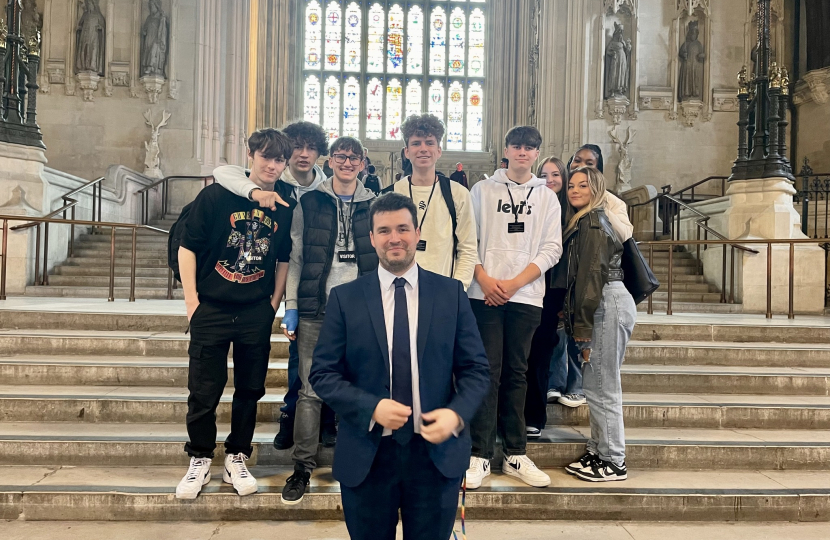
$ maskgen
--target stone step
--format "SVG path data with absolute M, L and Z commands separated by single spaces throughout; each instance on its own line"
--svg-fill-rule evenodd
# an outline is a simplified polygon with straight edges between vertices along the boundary
M 830 429 L 830 396 L 789 396 L 714 394 L 653 394 L 623 393 L 624 420 L 627 427 L 665 427 L 757 429 Z M 8 422 L 43 422 L 47 421 L 109 423 L 181 422 L 187 411 L 187 388 L 111 386 L 84 387 L 76 386 L 1 385 L 0 390 L 0 420 Z M 588 426 L 588 406 L 573 409 L 558 405 L 548 405 L 548 422 L 553 425 Z M 258 407 L 258 421 L 272 421 L 279 416 L 279 409 L 283 403 L 284 389 L 270 387 Z M 229 422 L 232 389 L 227 388 L 217 411 L 218 421 Z
M 90 287 L 56 286 L 27 286 L 25 290 L 25 296 L 44 297 L 90 298 L 108 298 L 109 293 L 108 280 L 104 281 L 106 286 Z M 167 288 L 165 284 L 165 288 L 136 288 L 135 295 L 136 299 L 157 299 L 159 300 L 167 298 Z M 128 299 L 130 292 L 128 287 L 116 287 L 114 291 L 115 298 L 120 299 Z M 173 290 L 173 299 L 184 300 L 184 293 L 180 288 Z
M 625 358 L 628 365 L 637 364 L 655 364 L 693 366 L 709 365 L 716 366 L 738 366 L 806 368 L 830 368 L 830 345 L 826 344 L 703 342 L 662 340 L 658 341 L 632 341 L 628 344 Z
M 657 429 L 631 428 L 626 430 L 626 464 L 634 470 L 670 469 L 674 470 L 693 469 L 705 470 L 720 469 L 830 470 L 830 431 L 754 430 Z M 189 461 L 182 448 L 188 438 L 184 421 L 177 424 L 83 424 L 64 422 L 18 423 L 0 422 L 0 465 L 123 466 L 185 466 Z M 590 427 L 551 426 L 543 431 L 542 438 L 528 442 L 527 454 L 539 467 L 563 467 L 583 454 Z M 262 423 L 257 426 L 253 442 L 254 451 L 248 465 L 292 466 L 291 450 L 277 451 L 272 444 L 280 424 Z M 317 456 L 318 466 L 331 466 L 333 450 L 319 446 Z M 229 424 L 219 424 L 217 436 L 218 454 L 230 429 Z M 496 470 L 500 467 L 502 458 L 500 454 L 491 461 Z
M 145 234 L 137 235 L 137 246 L 142 246 L 155 248 L 159 246 L 164 246 L 166 250 L 169 237 L 165 234 L 157 233 L 149 231 Z M 111 239 L 110 234 L 103 234 L 101 235 L 85 235 L 76 240 L 76 247 L 97 245 L 102 244 L 110 245 Z M 116 231 L 117 242 L 116 243 L 117 247 L 126 243 L 131 246 L 131 238 L 132 234 L 130 230 Z
M 108 261 L 111 252 L 109 246 L 102 246 L 94 245 L 92 246 L 85 246 L 77 247 L 74 251 L 74 255 L 80 257 L 106 258 Z M 137 260 L 156 257 L 167 259 L 167 249 L 143 248 L 137 251 Z M 129 259 L 131 256 L 131 250 L 130 246 L 120 246 L 116 245 L 116 258 Z
M 62 355 L 146 356 L 159 357 L 186 357 L 189 343 L 189 336 L 182 333 L 170 332 L 120 332 L 116 334 L 98 331 L 68 330 L 61 331 L 39 330 L 0 331 L 0 351 L 13 351 L 17 354 L 36 355 Z M 288 358 L 288 339 L 281 334 L 271 334 L 271 358 Z
M 673 274 L 700 275 L 698 268 L 693 266 L 683 266 L 677 265 L 673 267 Z M 652 266 L 652 270 L 657 277 L 668 275 L 668 264 L 657 260 L 657 264 Z
M 810 396 L 830 396 L 830 368 L 766 368 L 742 367 L 639 365 L 623 365 L 622 382 L 624 391 L 642 393 L 652 392 L 670 394 L 717 393 Z M 114 385 L 137 386 L 186 387 L 188 376 L 188 358 L 171 358 L 102 356 L 71 358 L 56 356 L 14 356 L 0 358 L 0 380 L 9 385 L 110 386 Z M 287 386 L 287 359 L 270 363 L 266 384 L 270 387 Z M 229 360 L 229 381 L 233 381 L 233 361 Z
M 33 311 L 0 309 L 0 328 L 5 329 L 60 330 L 90 330 L 106 332 L 116 332 L 115 337 L 118 331 L 161 332 L 180 331 L 187 328 L 188 322 L 184 313 L 185 309 L 183 302 L 175 300 L 163 300 L 164 312 L 138 313 L 119 312 L 111 313 L 99 313 L 83 311 Z M 273 325 L 273 333 L 281 334 L 282 308 Z M 125 311 L 136 305 L 118 306 Z
M 743 308 L 741 304 L 725 304 L 709 302 L 681 302 L 673 301 L 672 306 L 673 313 L 676 315 L 681 314 L 738 314 L 742 313 Z M 653 301 L 653 312 L 656 314 L 665 314 L 667 310 L 667 301 Z M 647 301 L 644 301 L 637 306 L 637 311 L 641 313 L 647 312 L 648 306 Z
M 721 298 L 721 293 L 706 293 L 684 292 L 673 290 L 672 295 L 673 302 L 694 302 L 715 303 L 719 303 Z M 667 289 L 661 286 L 653 295 L 654 301 L 668 301 L 668 294 Z
M 90 257 L 76 256 L 70 257 L 60 266 L 76 266 L 92 268 L 109 268 L 110 260 L 108 252 L 105 257 Z M 159 268 L 167 268 L 167 257 L 158 257 L 144 258 L 138 257 L 136 260 L 136 267 Z M 131 258 L 116 257 L 115 263 L 116 267 L 131 267 Z
M 588 484 L 568 475 L 561 469 L 546 469 L 552 480 L 551 488 L 535 489 L 496 471 L 482 483 L 482 488 L 466 493 L 466 517 L 469 525 L 481 520 L 537 520 L 650 521 L 663 521 L 672 518 L 688 522 L 737 521 L 793 522 L 806 521 L 830 521 L 830 477 L 828 471 L 696 471 L 631 470 L 628 481 Z M 252 467 L 251 472 L 258 480 L 259 492 L 241 499 L 230 486 L 222 483 L 222 464 L 217 459 L 211 481 L 195 501 L 179 501 L 174 498 L 175 487 L 184 473 L 183 467 L 59 467 L 3 466 L 0 473 L 6 480 L 0 488 L 0 519 L 18 520 L 23 515 L 27 521 L 214 521 L 219 517 L 226 521 L 295 520 L 342 520 L 342 505 L 338 485 L 327 468 L 320 468 L 312 475 L 310 489 L 300 504 L 288 507 L 280 502 L 280 494 L 286 479 L 294 470 L 289 467 Z
M 54 276 L 84 276 L 109 277 L 109 264 L 105 266 L 85 266 L 63 265 L 57 267 L 52 271 L 55 273 L 50 276 L 50 283 L 52 283 Z M 141 277 L 164 278 L 166 288 L 166 281 L 168 278 L 169 270 L 165 267 L 158 267 L 154 268 L 140 267 L 137 264 L 136 271 L 136 276 Z M 129 264 L 122 266 L 116 266 L 115 273 L 116 277 L 129 277 L 131 273 Z M 676 283 L 675 287 L 682 285 Z
M 722 342 L 830 344 L 830 319 L 823 317 L 801 317 L 791 320 L 779 316 L 774 319 L 766 319 L 761 315 L 736 316 L 712 315 L 677 315 L 669 317 L 662 315 L 638 315 L 638 320 L 631 339 L 639 341 L 661 341 L 665 340 L 688 341 Z
M 49 281 L 50 286 L 57 287 L 109 287 L 109 268 L 106 268 L 106 275 L 81 276 L 73 275 L 54 275 L 50 276 Z M 168 281 L 167 277 L 138 277 L 137 275 L 135 282 L 137 288 L 163 289 L 165 294 L 167 289 Z M 114 277 L 114 283 L 116 288 L 128 289 L 130 286 L 131 277 Z

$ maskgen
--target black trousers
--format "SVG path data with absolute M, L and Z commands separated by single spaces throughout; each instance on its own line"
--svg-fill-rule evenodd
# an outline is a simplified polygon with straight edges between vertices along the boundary
M 233 343 L 234 377 L 234 389 L 231 423 L 231 431 L 225 442 L 225 453 L 230 454 L 242 453 L 250 457 L 253 449 L 251 444 L 257 417 L 257 402 L 265 395 L 265 381 L 269 364 L 271 328 L 276 315 L 268 299 L 253 305 L 222 304 L 202 302 L 192 316 L 190 326 L 191 339 L 189 347 L 188 410 L 186 419 L 189 441 L 184 448 L 190 457 L 213 457 L 217 438 L 216 410 L 228 380 L 227 362 L 229 349 Z
M 502 440 L 504 455 L 526 455 L 527 436 L 524 417 L 525 399 L 527 391 L 527 370 L 532 338 L 541 321 L 542 308 L 525 304 L 510 302 L 502 306 L 487 306 L 483 300 L 470 300 L 490 365 L 490 389 L 471 424 L 472 455 L 489 460 L 494 457 L 497 431 Z
M 346 523 L 351 540 L 395 540 L 400 509 L 404 540 L 449 540 L 456 517 L 462 477 L 448 479 L 438 471 L 428 453 L 428 443 L 417 433 L 407 445 L 401 446 L 389 436 L 383 438 L 369 473 L 364 482 L 355 488 L 341 487 L 341 495 Z
M 527 390 L 524 415 L 527 426 L 543 429 L 547 422 L 547 393 L 549 382 L 549 373 L 552 354 L 558 343 L 557 327 L 559 323 L 559 314 L 563 308 L 566 289 L 554 289 L 548 288 L 545 296 L 540 325 L 534 334 L 528 359 L 527 382 Z

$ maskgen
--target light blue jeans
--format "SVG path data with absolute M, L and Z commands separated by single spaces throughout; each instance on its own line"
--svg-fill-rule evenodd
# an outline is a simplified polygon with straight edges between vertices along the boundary
M 590 361 L 583 363 L 583 386 L 589 407 L 591 436 L 587 444 L 588 451 L 598 455 L 602 460 L 611 462 L 619 467 L 625 463 L 625 442 L 621 380 L 620 368 L 624 360 L 626 346 L 632 334 L 636 319 L 636 305 L 622 282 L 616 281 L 604 285 L 601 302 L 595 313 L 592 340 L 588 346 L 591 350 Z
M 550 365 L 548 390 L 558 390 L 562 395 L 575 394 L 583 394 L 582 385 L 582 370 L 577 349 L 575 348 L 572 340 L 565 331 L 564 324 L 560 324 L 557 330 L 559 341 L 553 353 Z

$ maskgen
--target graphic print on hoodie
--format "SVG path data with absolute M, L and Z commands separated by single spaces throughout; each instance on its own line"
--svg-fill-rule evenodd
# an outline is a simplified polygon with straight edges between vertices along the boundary
M 478 182 L 470 192 L 476 219 L 479 240 L 478 249 L 479 260 L 489 277 L 501 280 L 514 279 L 532 262 L 538 267 L 541 273 L 540 277 L 519 290 L 509 301 L 542 307 L 546 286 L 544 273 L 558 262 L 562 253 L 561 226 L 561 209 L 556 195 L 546 187 L 545 180 L 534 176 L 524 184 L 518 184 L 509 179 L 505 169 L 498 169 L 492 177 Z M 475 278 L 468 291 L 468 296 L 472 299 L 484 300 L 484 293 Z M 524 232 L 508 232 L 510 227 L 515 230 L 517 221 L 523 224 Z

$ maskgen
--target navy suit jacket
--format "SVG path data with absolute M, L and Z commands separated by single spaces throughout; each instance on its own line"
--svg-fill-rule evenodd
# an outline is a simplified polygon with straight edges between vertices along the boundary
M 341 417 L 333 467 L 333 477 L 346 487 L 356 487 L 364 481 L 372 465 L 382 437 L 383 427 L 379 425 L 369 428 L 375 408 L 382 399 L 390 398 L 390 361 L 379 279 L 376 271 L 347 284 L 332 288 L 327 306 L 325 318 L 315 350 L 309 380 L 316 394 Z M 461 417 L 465 426 L 461 433 L 438 445 L 429 444 L 429 453 L 438 470 L 448 478 L 462 477 L 469 465 L 471 446 L 469 426 L 490 385 L 489 366 L 479 331 L 466 294 L 460 281 L 419 269 L 419 304 L 417 344 L 422 413 L 448 407 Z

